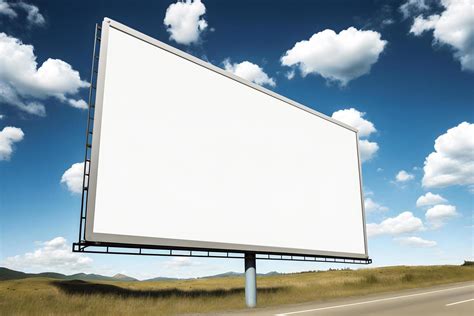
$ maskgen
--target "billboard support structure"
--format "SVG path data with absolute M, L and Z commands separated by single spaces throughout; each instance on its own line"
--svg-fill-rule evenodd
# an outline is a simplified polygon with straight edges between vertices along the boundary
M 89 188 L 90 172 L 91 154 L 93 130 L 93 125 L 95 106 L 94 100 L 96 92 L 98 68 L 98 56 L 97 52 L 100 42 L 101 26 L 98 24 L 95 25 L 95 31 L 92 58 L 90 82 L 88 101 L 88 106 L 86 136 L 85 156 L 84 158 L 83 175 L 81 199 L 80 225 L 79 232 L 79 242 L 84 241 L 85 239 L 85 227 L 87 211 L 88 189 Z
M 86 226 L 88 207 L 89 185 L 92 159 L 91 154 L 97 88 L 99 61 L 99 54 L 102 29 L 100 25 L 96 23 L 92 60 L 90 87 L 88 101 L 88 119 L 87 123 L 83 181 L 80 216 L 79 235 L 78 242 L 72 244 L 72 251 L 80 253 L 111 254 L 143 255 L 148 256 L 163 256 L 238 259 L 243 259 L 245 270 L 245 298 L 247 307 L 256 307 L 257 301 L 256 260 L 274 260 L 337 263 L 360 264 L 369 264 L 373 261 L 367 257 L 360 258 L 335 254 L 298 254 L 283 252 L 262 251 L 246 252 L 239 250 L 198 247 L 183 247 L 163 245 L 158 245 L 95 241 L 86 240 Z
M 257 303 L 257 291 L 256 268 L 256 257 L 254 253 L 245 253 L 245 298 L 247 307 L 251 308 L 256 307 Z

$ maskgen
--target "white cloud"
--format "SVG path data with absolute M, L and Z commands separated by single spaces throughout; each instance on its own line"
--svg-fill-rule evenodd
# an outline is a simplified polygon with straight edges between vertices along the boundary
M 379 148 L 378 144 L 375 142 L 371 142 L 367 140 L 359 140 L 359 147 L 361 159 L 362 162 L 368 161 L 372 159 L 375 155 Z
M 69 99 L 67 100 L 70 105 L 76 108 L 82 109 L 86 109 L 88 108 L 88 104 L 83 100 L 81 99 L 77 100 L 71 99 Z
M 32 252 L 28 252 L 22 255 L 18 255 L 11 257 L 7 257 L 1 264 L 11 269 L 22 270 L 26 269 L 28 270 L 51 271 L 63 273 L 79 272 L 83 269 L 89 268 L 93 260 L 89 257 L 78 254 L 72 252 L 71 246 L 64 237 L 57 237 L 49 241 L 39 243 L 39 248 Z
M 369 212 L 374 211 L 388 211 L 388 208 L 376 202 L 372 199 L 371 198 L 367 198 L 364 200 L 365 210 Z
M 426 194 L 419 197 L 416 202 L 416 206 L 418 207 L 422 207 L 434 205 L 448 202 L 445 198 L 440 195 L 431 193 L 431 192 L 426 193 Z
M 20 128 L 8 126 L 4 127 L 2 131 L 0 131 L 0 160 L 9 160 L 13 151 L 13 144 L 18 142 L 22 140 L 24 136 L 23 132 Z
M 194 266 L 199 264 L 198 262 L 194 261 L 189 257 L 174 257 L 164 263 L 164 267 L 168 268 L 169 269 L 179 269 L 181 268 Z
M 10 3 L 4 0 L 0 0 L 0 14 L 6 15 L 10 18 L 16 18 L 18 15 L 17 11 L 14 10 L 18 8 L 26 12 L 26 20 L 29 25 L 42 26 L 44 25 L 46 21 L 44 17 L 40 12 L 39 8 L 36 6 L 22 1 L 16 2 L 12 2 Z
M 44 99 L 48 97 L 55 97 L 61 101 L 66 102 L 70 100 L 67 96 L 77 94 L 80 88 L 84 88 L 90 86 L 87 82 L 80 79 L 79 72 L 75 70 L 67 63 L 61 60 L 48 58 L 39 68 L 38 66 L 33 46 L 24 44 L 19 40 L 4 33 L 0 33 L 0 102 L 9 104 L 29 113 L 39 115 L 45 115 L 45 110 L 44 105 L 30 99 Z
M 289 80 L 292 80 L 294 78 L 295 74 L 295 70 L 293 69 L 290 70 L 285 73 L 285 77 Z
M 170 34 L 170 39 L 182 44 L 187 45 L 198 42 L 201 34 L 208 26 L 207 21 L 203 18 L 200 17 L 206 13 L 206 6 L 199 0 L 187 0 L 185 1 L 179 1 L 170 5 L 167 9 L 165 14 L 164 23 L 167 28 L 167 30 Z
M 439 204 L 427 210 L 425 216 L 428 221 L 432 226 L 434 228 L 438 228 L 444 225 L 446 220 L 457 216 L 458 214 L 456 211 L 456 207 L 452 205 L 443 204 Z
M 423 239 L 419 237 L 411 236 L 413 237 L 401 237 L 394 239 L 396 240 L 401 244 L 403 245 L 420 248 L 427 248 L 436 246 L 438 244 L 434 241 L 428 240 Z
M 395 23 L 395 22 L 392 18 L 388 18 L 383 20 L 382 19 L 382 24 L 383 26 L 387 25 L 391 25 Z
M 275 80 L 266 74 L 261 67 L 248 61 L 244 61 L 240 63 L 231 63 L 229 59 L 227 59 L 223 62 L 225 70 L 229 71 L 236 75 L 245 79 L 253 82 L 260 85 L 267 85 L 273 87 L 276 85 Z
M 27 113 L 39 116 L 46 116 L 46 110 L 43 104 L 35 101 L 27 101 L 22 99 L 10 84 L 2 82 L 0 77 L 0 104 L 3 103 L 15 106 L 21 110 Z
M 397 235 L 405 233 L 411 233 L 423 230 L 424 228 L 422 221 L 418 218 L 414 216 L 411 212 L 406 211 L 393 218 L 388 218 L 378 224 L 372 223 L 367 224 L 367 233 L 369 237 L 380 235 Z
M 418 16 L 420 17 L 415 18 L 410 30 L 410 33 L 412 33 L 416 36 L 420 35 L 424 32 L 433 29 L 436 25 L 439 19 L 439 16 L 431 16 L 426 19 L 425 20 L 422 16 Z
M 414 175 L 409 173 L 404 170 L 400 170 L 395 177 L 396 182 L 407 182 L 414 179 Z
M 9 18 L 13 18 L 17 17 L 17 13 L 13 10 L 12 6 L 8 2 L 4 0 L 0 0 L 0 15 L 5 15 L 9 17 Z
M 430 7 L 427 0 L 407 0 L 406 2 L 401 5 L 399 9 L 402 14 L 404 18 L 407 18 L 420 13 L 429 9 Z
M 421 15 L 415 18 L 414 22 L 410 30 L 415 36 L 419 36 L 426 31 L 433 30 L 434 44 L 447 45 L 451 47 L 454 51 L 454 56 L 461 64 L 461 69 L 474 71 L 474 0 L 442 0 L 441 3 L 444 8 L 443 13 L 429 16 L 425 18 Z
M 293 48 L 287 51 L 281 59 L 282 65 L 289 66 L 298 67 L 303 77 L 309 74 L 318 74 L 330 81 L 337 81 L 342 85 L 346 85 L 350 81 L 370 72 L 372 65 L 376 63 L 385 46 L 387 41 L 381 39 L 381 34 L 377 32 L 368 30 L 358 30 L 351 26 L 350 28 L 343 30 L 338 34 L 329 29 L 316 33 L 308 40 L 304 40 L 296 43 Z
M 20 1 L 15 5 L 22 9 L 26 11 L 27 15 L 27 21 L 32 25 L 36 25 L 40 26 L 44 25 L 46 21 L 45 20 L 44 16 L 39 12 L 39 8 L 37 6 Z
M 440 136 L 435 140 L 434 151 L 426 157 L 424 164 L 424 174 L 422 182 L 423 187 L 429 188 L 444 187 L 455 185 L 464 185 L 468 186 L 474 184 L 474 124 L 463 122 L 457 126 L 448 130 L 446 133 Z
M 373 123 L 363 118 L 366 113 L 357 110 L 353 108 L 348 108 L 350 109 L 345 109 L 334 112 L 332 115 L 333 118 L 340 121 L 345 123 L 355 128 L 359 131 L 359 137 L 363 138 L 368 136 L 377 131 Z
M 83 161 L 78 163 L 74 163 L 70 168 L 65 171 L 61 178 L 61 183 L 65 184 L 69 191 L 73 193 L 78 194 L 82 193 L 83 178 L 84 170 L 84 165 Z
M 365 119 L 364 117 L 366 113 L 357 110 L 353 108 L 350 108 L 337 111 L 332 114 L 333 118 L 351 126 L 355 128 L 359 131 L 359 138 L 369 137 L 373 133 L 377 131 L 373 123 Z M 359 149 L 362 163 L 373 158 L 379 149 L 378 143 L 369 141 L 365 139 L 359 139 Z

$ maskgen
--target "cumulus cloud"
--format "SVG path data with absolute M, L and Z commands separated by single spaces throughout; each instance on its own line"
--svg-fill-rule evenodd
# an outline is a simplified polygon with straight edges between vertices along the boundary
M 260 85 L 267 85 L 273 87 L 276 85 L 275 80 L 267 75 L 260 66 L 257 65 L 248 61 L 244 61 L 240 63 L 231 63 L 229 58 L 223 61 L 225 70 L 229 71 L 236 75 L 245 79 L 253 82 Z
M 355 128 L 359 131 L 359 136 L 361 138 L 370 136 L 373 133 L 377 131 L 373 123 L 365 119 L 364 117 L 366 113 L 357 110 L 353 108 L 348 108 L 350 109 L 345 109 L 337 111 L 332 114 L 332 117 L 351 126 Z
M 422 207 L 434 205 L 439 204 L 446 203 L 447 201 L 445 198 L 440 195 L 431 193 L 431 192 L 426 193 L 426 194 L 419 197 L 416 202 L 416 206 L 418 207 Z
M 80 163 L 75 163 L 68 169 L 64 172 L 61 178 L 61 183 L 65 184 L 67 188 L 71 193 L 78 194 L 82 193 L 83 178 L 84 172 L 84 163 L 82 162 L 78 162 Z
M 365 119 L 364 117 L 366 113 L 357 110 L 353 108 L 350 108 L 337 111 L 332 114 L 333 118 L 342 122 L 355 128 L 359 131 L 359 138 L 364 138 L 368 137 L 373 133 L 377 131 L 373 123 Z M 378 143 L 369 141 L 366 139 L 359 139 L 359 149 L 362 163 L 373 158 L 379 149 Z
M 367 140 L 360 140 L 359 143 L 359 149 L 362 163 L 363 162 L 368 161 L 372 159 L 380 148 L 376 142 L 371 142 Z
M 406 211 L 393 218 L 388 218 L 378 224 L 376 223 L 371 223 L 367 224 L 367 233 L 369 237 L 372 237 L 380 235 L 399 235 L 405 233 L 411 233 L 423 230 L 424 226 L 421 220 L 413 215 L 411 212 Z
M 395 181 L 398 182 L 407 182 L 414 179 L 414 175 L 409 173 L 408 172 L 404 170 L 400 170 L 396 175 L 395 177 Z
M 30 4 L 21 1 L 14 5 L 17 6 L 22 9 L 27 13 L 27 20 L 30 25 L 35 25 L 40 26 L 44 25 L 46 21 L 44 17 L 40 12 L 38 7 L 34 5 Z
M 433 30 L 434 45 L 449 45 L 454 51 L 454 57 L 460 62 L 462 70 L 474 71 L 474 0 L 442 0 L 441 3 L 445 10 L 440 14 L 431 15 L 425 18 L 421 15 L 416 17 L 410 30 L 410 32 L 416 36 L 419 36 L 425 32 Z
M 67 63 L 58 59 L 46 59 L 39 68 L 34 53 L 34 49 L 32 45 L 23 44 L 19 39 L 9 36 L 4 33 L 0 33 L 0 103 L 4 103 L 15 106 L 21 110 L 31 114 L 45 116 L 45 108 L 43 104 L 36 100 L 43 100 L 49 97 L 54 97 L 69 104 L 80 101 L 76 100 L 70 101 L 69 95 L 77 94 L 80 88 L 84 88 L 90 86 L 87 82 L 80 79 L 79 72 L 75 70 Z
M 426 218 L 433 228 L 439 228 L 443 226 L 448 219 L 452 218 L 457 216 L 456 207 L 452 205 L 444 204 L 440 204 L 432 207 L 433 208 L 428 209 L 425 215 Z
M 7 257 L 1 264 L 12 269 L 21 270 L 25 269 L 29 270 L 50 271 L 66 273 L 77 272 L 90 267 L 92 260 L 91 258 L 75 253 L 73 253 L 70 245 L 64 237 L 57 237 L 53 239 L 45 242 L 38 243 L 38 248 L 32 252 L 28 252 L 22 255 L 18 255 L 11 257 Z
M 4 0 L 0 0 L 0 15 L 5 15 L 9 17 L 9 18 L 13 18 L 17 17 L 17 14 L 12 7 L 8 2 Z
M 167 30 L 170 34 L 170 40 L 173 40 L 178 43 L 186 45 L 198 42 L 201 34 L 208 26 L 207 22 L 204 18 L 200 18 L 206 13 L 206 6 L 199 0 L 188 0 L 184 1 L 179 1 L 170 5 L 166 11 L 165 17 L 163 22 L 167 28 Z
M 367 198 L 364 200 L 365 210 L 369 212 L 374 211 L 388 211 L 388 208 L 376 202 L 371 198 Z
M 0 104 L 3 103 L 7 104 L 12 105 L 25 112 L 33 115 L 42 116 L 46 116 L 46 111 L 45 107 L 42 103 L 35 101 L 27 101 L 20 97 L 14 88 L 9 84 L 5 82 L 2 82 L 0 77 Z
M 285 71 L 285 76 L 288 80 L 292 80 L 294 78 L 295 74 L 295 70 L 293 69 L 290 70 L 286 72 Z
M 416 36 L 420 36 L 423 32 L 433 29 L 436 25 L 436 24 L 439 20 L 439 16 L 431 16 L 426 19 L 425 20 L 422 16 L 418 16 L 414 21 L 409 32 L 412 33 Z
M 22 1 L 16 2 L 9 2 L 5 0 L 0 0 L 0 15 L 5 15 L 12 19 L 18 17 L 18 12 L 17 14 L 18 9 L 24 11 L 26 14 L 26 20 L 28 25 L 39 26 L 43 26 L 46 21 L 44 17 L 40 12 L 39 8 L 36 6 Z
M 455 185 L 464 185 L 468 186 L 474 184 L 474 124 L 464 122 L 450 129 L 444 134 L 440 136 L 435 140 L 434 151 L 425 158 L 424 167 L 424 175 L 422 181 L 423 187 L 430 188 L 445 187 Z
M 0 160 L 9 160 L 13 152 L 14 148 L 14 143 L 20 142 L 23 139 L 24 135 L 23 131 L 20 128 L 8 126 L 4 127 L 2 131 L 0 131 Z
M 337 33 L 329 29 L 316 33 L 308 40 L 304 40 L 296 43 L 293 48 L 287 51 L 281 59 L 282 66 L 298 67 L 303 78 L 309 74 L 317 74 L 330 81 L 335 81 L 344 86 L 350 81 L 370 72 L 372 65 L 376 63 L 379 57 L 387 43 L 387 41 L 381 39 L 381 34 L 377 32 L 368 30 L 359 30 L 353 27 L 347 29 Z
M 405 19 L 415 15 L 427 10 L 430 8 L 428 0 L 408 0 L 402 4 L 399 9 Z
M 404 245 L 419 248 L 425 248 L 434 247 L 438 244 L 434 241 L 428 240 L 423 239 L 419 237 L 411 236 L 413 237 L 401 237 L 394 239 L 397 240 L 400 244 Z
M 73 107 L 81 109 L 87 109 L 88 107 L 88 105 L 84 100 L 80 99 L 76 100 L 72 99 L 68 99 L 67 102 Z

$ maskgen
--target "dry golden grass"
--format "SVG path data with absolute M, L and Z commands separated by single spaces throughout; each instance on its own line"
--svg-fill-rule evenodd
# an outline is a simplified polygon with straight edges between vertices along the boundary
M 78 315 L 82 314 L 95 315 L 169 315 L 187 313 L 202 313 L 244 309 L 244 279 L 240 276 L 223 278 L 176 281 L 142 282 L 100 282 L 64 281 L 45 278 L 33 278 L 9 281 L 0 281 L 0 315 Z M 428 286 L 448 283 L 474 280 L 474 266 L 442 266 L 408 267 L 401 266 L 350 271 L 337 271 L 315 272 L 258 277 L 258 303 L 261 307 L 266 306 L 322 300 Z

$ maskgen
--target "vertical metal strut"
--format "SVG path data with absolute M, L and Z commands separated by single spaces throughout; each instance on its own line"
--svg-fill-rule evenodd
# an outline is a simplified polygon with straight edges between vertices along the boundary
M 85 221 L 87 213 L 87 203 L 89 180 L 91 157 L 92 138 L 93 130 L 93 123 L 95 108 L 94 99 L 95 101 L 95 92 L 96 88 L 98 60 L 97 49 L 100 45 L 97 45 L 100 40 L 100 35 L 101 27 L 96 23 L 95 30 L 94 43 L 93 47 L 92 60 L 88 104 L 86 139 L 85 157 L 84 160 L 83 177 L 81 201 L 81 208 L 79 232 L 79 241 L 85 241 Z

